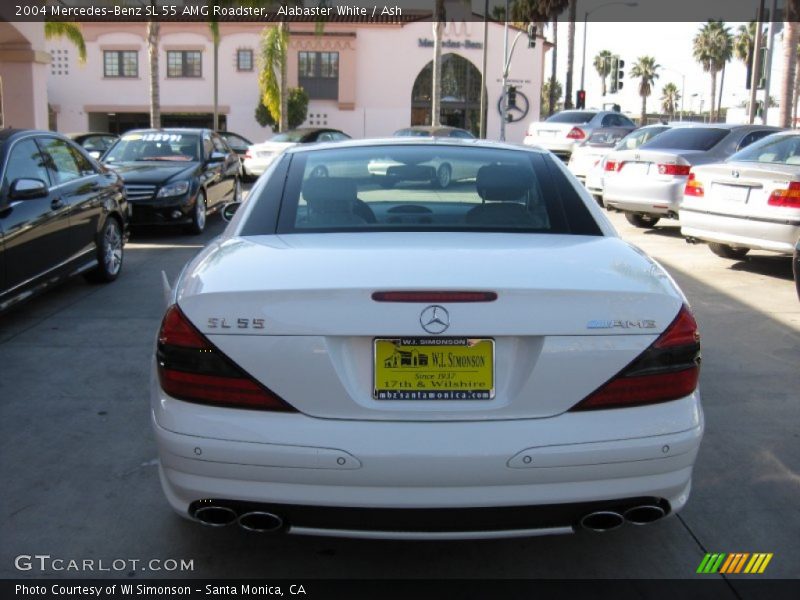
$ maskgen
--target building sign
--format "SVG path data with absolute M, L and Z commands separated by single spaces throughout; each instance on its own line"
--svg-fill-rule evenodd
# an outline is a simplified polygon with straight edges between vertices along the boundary
M 482 49 L 484 45 L 480 42 L 475 42 L 468 40 L 463 41 L 443 40 L 442 43 L 442 48 L 457 49 Z M 418 38 L 418 47 L 431 48 L 434 46 L 434 40 L 426 38 Z

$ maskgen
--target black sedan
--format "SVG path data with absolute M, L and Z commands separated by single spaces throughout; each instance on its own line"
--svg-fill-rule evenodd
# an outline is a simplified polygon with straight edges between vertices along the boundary
M 220 209 L 226 202 L 241 200 L 241 166 L 238 156 L 218 134 L 208 129 L 177 129 L 137 130 L 126 133 L 103 157 L 103 162 L 123 177 L 127 194 L 132 207 L 131 225 L 183 225 L 189 233 L 198 234 L 204 232 L 207 215 Z
M 7 129 L 0 132 L 0 164 L 2 171 L 0 194 L 0 312 L 73 274 L 82 273 L 91 281 L 108 282 L 116 279 L 122 267 L 124 242 L 127 232 L 128 207 L 120 177 L 92 160 L 80 147 L 63 136 L 51 132 Z

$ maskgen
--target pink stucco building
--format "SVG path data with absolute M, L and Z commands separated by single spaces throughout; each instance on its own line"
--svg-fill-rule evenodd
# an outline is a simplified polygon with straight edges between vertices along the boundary
M 324 125 L 344 130 L 354 137 L 383 136 L 407 125 L 422 123 L 430 117 L 430 64 L 433 56 L 433 23 L 408 20 L 394 23 L 363 23 L 327 22 L 322 32 L 315 32 L 314 23 L 290 23 L 289 86 L 303 85 L 311 97 L 306 125 Z M 146 23 L 83 23 L 88 55 L 86 63 L 79 63 L 75 49 L 65 40 L 48 41 L 47 47 L 53 57 L 47 81 L 47 95 L 54 123 L 59 131 L 109 130 L 116 132 L 149 124 L 149 65 L 146 40 Z M 159 48 L 160 94 L 164 125 L 210 125 L 213 108 L 213 44 L 208 24 L 201 22 L 162 23 Z M 221 40 L 218 53 L 219 91 L 218 105 L 224 127 L 260 142 L 272 133 L 258 124 L 253 114 L 258 100 L 258 55 L 264 22 L 221 22 Z M 483 43 L 483 22 L 448 22 L 444 32 L 442 87 L 443 123 L 477 130 L 480 100 L 480 73 Z M 527 122 L 538 117 L 544 58 L 545 42 L 541 38 L 532 50 L 523 34 L 512 59 L 509 79 L 518 89 L 516 117 L 521 120 L 507 124 L 507 140 L 521 142 Z M 486 89 L 488 101 L 487 136 L 497 140 L 501 126 L 498 105 L 501 94 L 504 26 L 490 22 L 488 37 L 488 61 Z M 509 46 L 517 32 L 510 30 Z

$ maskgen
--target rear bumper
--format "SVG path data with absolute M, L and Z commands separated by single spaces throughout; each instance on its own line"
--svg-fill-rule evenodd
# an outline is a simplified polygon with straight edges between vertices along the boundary
M 692 469 L 703 433 L 703 421 L 699 393 L 665 404 L 619 411 L 596 411 L 592 413 L 567 413 L 554 418 L 508 421 L 468 422 L 390 422 L 319 419 L 297 414 L 264 413 L 193 405 L 166 397 L 155 385 L 153 422 L 160 456 L 162 486 L 170 505 L 185 517 L 195 501 L 210 499 L 227 502 L 300 507 L 301 512 L 314 508 L 369 509 L 399 511 L 561 506 L 565 516 L 577 514 L 571 505 L 604 504 L 644 497 L 664 500 L 672 512 L 682 509 L 689 495 Z M 496 524 L 485 514 L 480 528 L 491 537 L 534 534 L 531 527 L 551 533 L 568 533 L 575 524 L 574 517 L 536 520 L 551 509 L 542 508 L 528 521 L 505 521 L 500 510 Z M 307 520 L 307 529 L 297 522 L 291 532 L 358 537 L 393 537 L 378 524 L 356 528 L 347 520 L 336 521 L 337 510 L 321 511 L 327 518 Z M 214 438 L 170 431 L 165 424 L 191 432 L 195 420 L 207 422 L 221 411 L 227 414 Z M 657 435 L 641 436 L 643 429 L 632 424 L 644 420 L 661 431 Z M 450 529 L 451 537 L 480 537 L 465 523 L 457 535 Z M 237 426 L 228 426 L 231 411 L 243 420 Z M 432 531 L 414 531 L 415 537 L 436 538 Z M 594 421 L 593 435 L 580 437 Z
M 246 159 L 243 162 L 243 168 L 248 175 L 259 176 L 264 173 L 275 160 L 277 158 L 277 154 L 269 157 Z
M 633 178 L 629 181 L 614 181 L 619 176 L 613 176 L 604 180 L 603 196 L 605 204 L 624 211 L 645 213 L 656 215 L 668 216 L 677 214 L 682 200 L 685 186 L 685 178 L 662 180 L 651 178 Z
M 729 215 L 691 209 L 680 209 L 681 231 L 684 236 L 707 241 L 727 244 L 732 246 L 792 254 L 800 237 L 800 219 L 787 220 L 758 218 Z
M 545 138 L 530 136 L 525 136 L 523 143 L 530 146 L 536 146 L 548 150 L 561 157 L 570 157 L 577 143 L 571 140 L 562 140 Z

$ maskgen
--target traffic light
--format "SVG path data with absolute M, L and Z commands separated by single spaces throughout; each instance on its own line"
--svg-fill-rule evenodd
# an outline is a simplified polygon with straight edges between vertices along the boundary
M 576 109 L 585 109 L 586 94 L 585 90 L 578 90 L 576 94 Z
M 533 23 L 529 23 L 527 28 L 528 44 L 528 48 L 535 48 L 536 44 L 537 26 Z
M 623 81 L 624 73 L 623 69 L 625 64 L 624 60 L 620 59 L 617 55 L 612 58 L 612 67 L 611 71 L 612 79 L 610 93 L 615 93 L 623 88 Z
M 516 86 L 509 86 L 507 96 L 507 107 L 516 107 L 516 99 L 517 90 Z

